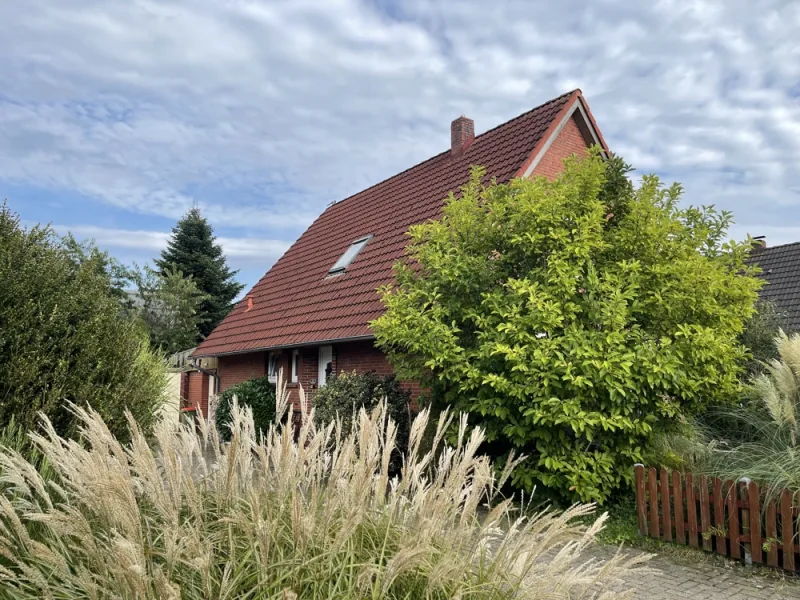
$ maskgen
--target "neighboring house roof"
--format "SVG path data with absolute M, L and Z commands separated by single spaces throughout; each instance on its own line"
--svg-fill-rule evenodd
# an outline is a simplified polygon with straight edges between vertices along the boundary
M 327 208 L 199 347 L 195 355 L 223 355 L 257 350 L 372 337 L 368 324 L 383 312 L 376 288 L 393 280 L 392 265 L 403 256 L 409 226 L 439 217 L 444 198 L 467 182 L 472 164 L 485 167 L 487 176 L 503 184 L 513 178 L 530 174 L 560 131 L 574 114 L 584 136 L 607 149 L 580 91 L 575 90 L 554 99 L 476 137 L 460 152 L 448 150 Z M 368 235 L 372 236 L 343 274 L 328 277 L 328 272 L 353 242 Z
M 767 282 L 760 292 L 760 298 L 772 302 L 778 310 L 786 315 L 786 327 L 792 331 L 800 331 L 800 242 L 759 249 L 751 254 L 751 261 L 756 263 L 763 269 L 760 277 Z

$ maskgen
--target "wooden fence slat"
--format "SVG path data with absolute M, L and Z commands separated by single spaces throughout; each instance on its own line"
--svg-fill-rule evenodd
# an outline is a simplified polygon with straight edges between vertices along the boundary
M 639 534 L 643 536 L 648 536 L 646 498 L 644 476 L 645 469 L 643 465 L 639 464 L 634 466 L 635 476 L 636 500 Z
M 776 508 L 775 501 L 769 501 L 766 512 L 766 536 L 769 549 L 767 552 L 767 566 L 778 567 L 778 544 L 776 518 Z
M 700 508 L 702 543 L 704 550 L 712 551 L 712 542 L 710 530 L 711 529 L 710 508 L 708 479 L 706 475 L 701 475 L 699 479 L 699 492 Z
M 687 473 L 685 477 L 686 502 L 687 508 L 688 531 L 689 535 L 689 545 L 693 547 L 698 547 L 698 536 L 697 509 L 692 473 Z
M 725 484 L 725 490 L 728 513 L 728 535 L 730 542 L 730 555 L 734 558 L 741 558 L 741 547 L 738 539 L 740 534 L 739 523 L 739 518 L 738 495 L 737 484 L 731 480 L 727 480 Z
M 713 480 L 713 502 L 714 524 L 717 530 L 715 546 L 716 552 L 723 555 L 728 555 L 727 542 L 727 538 L 724 532 L 725 528 L 725 519 L 724 500 L 722 490 L 722 481 L 715 477 Z
M 685 531 L 685 526 L 683 500 L 681 473 L 677 471 L 672 471 L 672 484 L 674 515 L 676 541 L 681 544 L 686 544 Z
M 760 492 L 756 483 L 751 481 L 747 484 L 749 511 L 750 531 L 751 553 L 752 561 L 762 563 L 763 561 L 761 522 Z
M 783 490 L 780 500 L 781 508 L 781 524 L 783 555 L 783 568 L 792 571 L 795 569 L 795 558 L 794 554 L 795 550 L 794 535 L 794 517 L 792 507 L 792 494 L 787 490 Z
M 650 513 L 650 537 L 655 538 L 661 538 L 659 519 L 657 484 L 657 476 L 655 468 L 651 467 L 648 472 L 649 509 Z
M 798 558 L 800 543 L 796 538 L 800 524 L 800 506 L 795 505 L 794 494 L 784 489 L 777 498 L 763 504 L 758 484 L 744 477 L 737 481 L 712 478 L 700 474 L 696 479 L 692 474 L 636 464 L 634 468 L 638 525 L 640 534 L 670 542 L 687 543 L 691 546 L 738 559 L 744 558 L 747 563 L 760 563 L 794 572 L 800 569 Z
M 673 540 L 672 533 L 671 511 L 670 500 L 670 488 L 667 470 L 662 467 L 660 477 L 661 505 L 662 509 L 663 529 L 663 539 L 668 542 Z

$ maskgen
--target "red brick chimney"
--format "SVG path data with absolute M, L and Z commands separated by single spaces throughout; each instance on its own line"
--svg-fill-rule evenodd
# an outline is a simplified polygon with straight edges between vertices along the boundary
M 462 115 L 458 118 L 452 121 L 451 126 L 451 155 L 454 157 L 460 157 L 472 142 L 474 138 L 474 121 Z

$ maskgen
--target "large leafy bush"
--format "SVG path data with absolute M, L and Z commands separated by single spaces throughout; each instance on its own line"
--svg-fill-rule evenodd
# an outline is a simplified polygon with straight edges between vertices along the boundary
M 408 259 L 396 265 L 397 284 L 381 290 L 386 312 L 372 326 L 400 376 L 420 379 L 437 401 L 470 413 L 471 421 L 486 427 L 489 450 L 499 457 L 516 448 L 530 457 L 515 470 L 514 483 L 528 490 L 539 482 L 565 498 L 604 501 L 631 473 L 653 431 L 682 415 L 691 416 L 712 402 L 727 402 L 739 389 L 738 379 L 746 353 L 738 338 L 753 309 L 760 283 L 744 263 L 750 244 L 726 242 L 731 216 L 708 208 L 681 208 L 681 186 L 664 187 L 656 176 L 644 176 L 638 189 L 625 176 L 630 169 L 617 157 L 604 162 L 595 151 L 588 160 L 569 159 L 557 180 L 517 180 L 507 185 L 483 184 L 483 170 L 476 168 L 468 185 L 447 200 L 441 219 L 411 227 Z
M 255 425 L 257 431 L 262 432 L 267 431 L 270 425 L 275 419 L 275 405 L 276 400 L 275 385 L 269 382 L 267 375 L 259 378 L 246 381 L 233 385 L 220 394 L 218 405 L 216 409 L 215 418 L 217 428 L 225 440 L 230 440 L 230 428 L 232 421 L 233 399 L 235 395 L 238 405 L 251 408 Z
M 363 408 L 370 411 L 385 401 L 387 405 L 387 412 L 397 425 L 397 445 L 401 452 L 406 451 L 410 426 L 410 392 L 403 390 L 394 375 L 380 376 L 373 372 L 360 373 L 351 373 L 342 373 L 331 379 L 325 386 L 318 389 L 313 398 L 316 419 L 319 425 L 340 420 L 347 431 L 351 428 L 354 416 Z
M 626 567 L 641 560 L 614 555 L 606 562 L 587 560 L 585 553 L 606 516 L 587 528 L 577 518 L 593 510 L 579 505 L 563 513 L 546 511 L 518 520 L 512 504 L 497 497 L 501 482 L 494 479 L 490 460 L 475 453 L 483 438 L 480 429 L 462 436 L 457 446 L 437 452 L 439 459 L 434 465 L 419 450 L 428 412 L 415 420 L 403 476 L 390 482 L 388 466 L 396 428 L 380 409 L 369 415 L 363 411 L 352 428 L 337 438 L 335 422 L 320 430 L 307 418 L 295 443 L 293 427 L 270 428 L 264 437 L 257 436 L 250 409 L 234 411 L 231 445 L 222 445 L 213 426 L 201 425 L 201 434 L 163 422 L 156 431 L 155 443 L 134 427 L 131 444 L 123 445 L 110 435 L 98 415 L 81 411 L 83 444 L 67 443 L 50 428 L 34 442 L 52 468 L 56 485 L 48 485 L 32 465 L 11 451 L 0 449 L 0 483 L 10 488 L 0 507 L 0 597 L 18 600 L 49 598 L 203 599 L 236 598 L 303 600 L 402 599 L 439 600 L 467 598 L 476 600 L 596 598 L 625 596 L 614 589 Z M 494 508 L 487 514 L 477 512 L 487 502 Z
M 3 205 L 0 209 L 0 400 L 0 423 L 9 423 L 12 418 L 24 429 L 32 429 L 40 411 L 47 415 L 60 433 L 73 433 L 75 421 L 67 406 L 68 401 L 90 405 L 101 414 L 113 432 L 123 436 L 128 429 L 124 411 L 129 410 L 145 429 L 149 429 L 162 399 L 166 375 L 163 361 L 150 350 L 147 332 L 138 320 L 125 314 L 102 262 L 104 256 L 94 253 L 76 261 L 73 249 L 46 227 L 22 228 L 19 218 Z

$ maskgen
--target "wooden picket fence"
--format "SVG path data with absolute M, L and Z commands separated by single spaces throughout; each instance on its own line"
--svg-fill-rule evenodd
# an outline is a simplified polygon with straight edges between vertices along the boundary
M 792 494 L 785 489 L 776 500 L 763 500 L 758 485 L 753 482 L 710 479 L 703 475 L 695 477 L 690 473 L 671 472 L 635 465 L 636 500 L 639 531 L 641 535 L 686 545 L 738 559 L 793 571 L 800 570 L 800 547 L 797 536 L 800 507 L 796 506 Z

